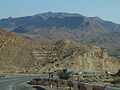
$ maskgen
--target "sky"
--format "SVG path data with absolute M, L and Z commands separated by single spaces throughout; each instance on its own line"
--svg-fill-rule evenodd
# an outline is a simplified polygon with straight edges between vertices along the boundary
M 53 11 L 51 12 L 63 12 L 74 13 L 78 13 L 85 16 L 92 17 L 97 16 L 105 20 L 115 22 L 120 24 L 120 0 L 0 0 L 0 20 L 1 18 L 14 17 L 29 16 L 45 12 Z

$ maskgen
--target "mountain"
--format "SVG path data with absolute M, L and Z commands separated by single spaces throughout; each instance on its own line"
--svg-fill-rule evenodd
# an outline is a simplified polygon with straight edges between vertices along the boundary
M 23 33 L 26 33 L 28 31 L 27 28 L 20 26 L 16 28 L 11 32 Z
M 111 32 L 120 32 L 120 24 L 114 23 L 110 21 L 105 21 L 98 17 L 90 17 L 88 18 L 90 22 L 97 24 L 104 28 L 104 30 Z
M 0 74 L 21 74 L 46 73 L 60 69 L 65 68 L 69 68 L 76 72 L 104 72 L 108 71 L 113 72 L 117 72 L 119 69 L 120 65 L 119 61 L 115 58 L 112 57 L 107 54 L 107 49 L 103 48 L 104 47 L 90 46 L 80 43 L 67 40 L 61 40 L 53 42 L 41 42 L 24 39 L 21 38 L 15 35 L 2 30 L 0 30 Z
M 104 47 L 109 49 L 109 54 L 118 58 L 120 58 L 120 50 L 119 52 L 120 46 L 120 24 L 117 24 L 110 21 L 105 21 L 102 19 L 98 17 L 87 17 L 79 14 L 73 13 L 65 13 L 59 12 L 61 13 L 45 12 L 47 13 L 38 14 L 31 16 L 22 17 L 14 18 L 10 17 L 5 19 L 1 19 L 0 22 L 0 28 L 6 29 L 7 31 L 12 32 L 24 38 L 31 39 L 29 40 L 44 41 L 53 41 L 65 39 L 71 40 L 84 43 L 90 45 L 96 45 Z
M 9 31 L 11 31 L 15 29 L 17 27 L 21 26 L 33 28 L 44 28 L 48 27 L 49 28 L 56 27 L 63 28 L 74 29 L 80 27 L 78 28 L 83 28 L 89 24 L 86 20 L 84 16 L 83 18 L 81 15 L 72 14 L 62 13 L 51 13 L 53 12 L 49 13 L 51 12 L 47 13 L 39 14 L 33 16 L 29 16 L 25 17 L 15 18 L 1 19 L 0 22 L 0 26 L 1 28 L 5 28 Z
M 15 18 L 10 17 L 5 19 L 1 19 L 0 22 L 0 28 L 5 28 L 9 31 L 11 31 L 20 26 L 23 26 L 29 28 L 47 28 L 45 27 L 51 28 L 56 27 L 60 28 L 75 29 L 81 29 L 81 30 L 85 28 L 89 25 L 92 24 L 96 24 L 100 26 L 105 30 L 111 32 L 120 32 L 120 25 L 109 21 L 105 21 L 98 17 L 86 17 L 79 14 L 64 13 L 60 13 L 46 12 L 47 13 L 38 14 L 36 15 L 23 17 Z

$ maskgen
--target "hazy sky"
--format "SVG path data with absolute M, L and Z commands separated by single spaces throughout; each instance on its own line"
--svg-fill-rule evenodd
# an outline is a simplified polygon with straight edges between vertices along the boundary
M 57 12 L 64 12 L 77 13 L 81 14 L 85 16 L 93 17 L 94 16 L 98 16 L 105 20 L 109 20 L 118 23 L 120 23 L 120 0 L 0 0 L 0 18 L 6 18 L 11 16 L 11 17 L 28 16 L 36 14 L 50 11 Z

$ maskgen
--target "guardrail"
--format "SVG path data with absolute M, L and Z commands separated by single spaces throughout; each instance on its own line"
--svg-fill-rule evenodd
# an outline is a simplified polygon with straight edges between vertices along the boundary
M 110 87 L 103 86 L 99 86 L 92 84 L 85 83 L 69 80 L 56 79 L 44 78 L 43 79 L 41 78 L 39 79 L 35 79 L 29 83 L 31 84 L 34 85 L 32 84 L 39 85 L 45 85 L 45 86 L 49 85 L 50 87 L 54 87 L 58 88 L 62 86 L 66 86 L 68 89 L 69 90 L 120 90 L 120 88 Z
M 95 76 L 108 75 L 114 75 L 116 73 L 109 73 L 111 74 L 107 73 L 86 73 L 88 74 L 83 73 L 81 74 L 73 74 L 73 76 Z

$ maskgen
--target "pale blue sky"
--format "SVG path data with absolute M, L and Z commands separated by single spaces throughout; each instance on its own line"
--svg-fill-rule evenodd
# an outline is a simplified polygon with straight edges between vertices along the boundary
M 50 11 L 57 12 L 62 12 L 77 13 L 81 14 L 85 16 L 93 17 L 94 16 L 98 16 L 105 20 L 109 20 L 118 23 L 120 23 L 120 0 L 0 0 L 0 18 L 6 18 L 11 16 L 12 17 L 28 16 L 36 14 Z

